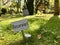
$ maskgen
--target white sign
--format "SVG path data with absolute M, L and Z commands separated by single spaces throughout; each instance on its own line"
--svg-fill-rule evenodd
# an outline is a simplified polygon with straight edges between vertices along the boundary
M 22 20 L 14 22 L 12 22 L 12 25 L 14 29 L 14 32 L 20 31 L 28 28 L 29 26 L 28 25 L 28 21 L 25 19 Z

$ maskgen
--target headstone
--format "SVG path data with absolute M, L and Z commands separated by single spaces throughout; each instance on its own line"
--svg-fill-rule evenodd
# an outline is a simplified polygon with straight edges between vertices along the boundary
M 23 12 L 23 16 L 25 16 L 29 15 L 29 13 L 28 9 L 24 9 Z

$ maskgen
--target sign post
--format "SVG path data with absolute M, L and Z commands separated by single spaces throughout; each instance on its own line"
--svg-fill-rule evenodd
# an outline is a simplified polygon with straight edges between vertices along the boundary
M 27 29 L 29 26 L 28 25 L 28 21 L 25 19 L 21 20 L 15 22 L 12 22 L 12 25 L 14 29 L 14 33 L 15 32 L 21 31 L 22 33 L 22 35 L 25 41 L 25 36 L 23 30 Z
M 23 30 L 21 30 L 24 41 L 25 40 L 25 36 Z

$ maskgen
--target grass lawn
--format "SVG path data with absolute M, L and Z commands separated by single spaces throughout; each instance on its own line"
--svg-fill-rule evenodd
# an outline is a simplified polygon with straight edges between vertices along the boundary
M 31 16 L 22 17 L 8 18 L 0 18 L 2 21 L 0 21 L 0 45 L 60 45 L 60 16 L 54 16 L 51 14 L 45 14 L 41 16 L 33 15 L 35 16 Z M 32 35 L 30 38 L 26 38 L 26 39 L 24 42 L 21 32 L 14 33 L 13 29 L 11 25 L 12 22 L 17 21 L 23 19 L 27 19 L 28 21 L 29 27 L 26 31 L 25 29 L 24 32 L 26 35 L 28 33 Z

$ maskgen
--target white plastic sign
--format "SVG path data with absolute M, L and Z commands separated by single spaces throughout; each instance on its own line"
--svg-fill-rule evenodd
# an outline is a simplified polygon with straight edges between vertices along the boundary
M 15 32 L 27 29 L 29 26 L 28 25 L 28 21 L 25 19 L 21 20 L 15 22 L 12 22 L 12 25 L 14 29 L 14 33 Z

